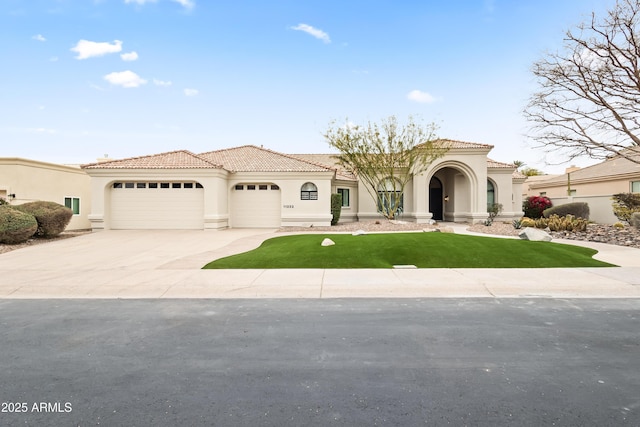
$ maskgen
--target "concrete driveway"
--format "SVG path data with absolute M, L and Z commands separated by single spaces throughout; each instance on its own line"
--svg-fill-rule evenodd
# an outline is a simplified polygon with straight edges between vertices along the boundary
M 201 270 L 202 266 L 211 260 L 257 247 L 263 240 L 283 233 L 260 229 L 234 229 L 221 231 L 103 231 L 25 248 L 0 255 L 0 298 L 316 298 L 361 297 L 505 297 L 640 298 L 640 250 L 599 244 L 589 244 L 602 251 L 597 257 L 626 267 L 617 268 L 539 269 L 424 269 L 402 270 L 363 269 L 231 270 Z

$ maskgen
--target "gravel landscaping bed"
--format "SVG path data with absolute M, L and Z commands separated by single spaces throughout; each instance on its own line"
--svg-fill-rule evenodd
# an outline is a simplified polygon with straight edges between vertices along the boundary
M 640 248 L 640 230 L 634 227 L 626 226 L 620 230 L 611 225 L 595 224 L 588 224 L 586 232 L 571 232 L 567 231 L 559 232 L 548 232 L 555 239 L 562 239 L 588 241 L 631 247 Z M 520 231 L 515 229 L 511 224 L 499 223 L 495 223 L 490 226 L 485 226 L 481 224 L 477 224 L 469 227 L 468 230 L 475 232 L 488 234 L 517 236 Z

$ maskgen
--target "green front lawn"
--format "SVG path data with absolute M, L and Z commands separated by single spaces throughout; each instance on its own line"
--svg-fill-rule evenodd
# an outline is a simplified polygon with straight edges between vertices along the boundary
M 414 265 L 419 268 L 539 268 L 562 267 L 609 267 L 614 265 L 595 260 L 591 257 L 598 251 L 583 247 L 545 242 L 533 242 L 516 239 L 509 239 L 432 232 L 428 233 L 395 233 L 354 236 L 347 234 L 310 234 L 278 237 L 266 240 L 258 249 L 213 261 L 203 268 L 208 269 L 346 268 L 390 268 L 394 265 Z M 322 247 L 321 243 L 326 237 L 336 242 L 334 246 Z

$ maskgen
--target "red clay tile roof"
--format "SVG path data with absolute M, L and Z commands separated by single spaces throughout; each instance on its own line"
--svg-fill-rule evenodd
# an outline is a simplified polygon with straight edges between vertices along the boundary
M 571 181 L 575 183 L 601 180 L 623 179 L 626 177 L 640 177 L 640 164 L 631 161 L 621 156 L 614 156 L 602 162 L 573 171 L 570 175 Z M 530 188 L 538 188 L 547 186 L 562 185 L 566 185 L 567 179 L 567 173 L 560 175 L 555 175 L 551 176 L 546 180 L 541 180 L 531 184 Z M 640 153 L 637 155 L 640 160 Z
M 338 179 L 347 180 L 356 180 L 355 176 L 349 171 L 345 169 L 337 163 L 336 154 L 293 154 L 290 156 L 296 157 L 315 164 L 321 164 L 336 170 L 337 176 Z
M 212 162 L 217 164 L 221 164 L 225 169 L 235 172 L 316 172 L 335 171 L 335 168 L 328 165 L 319 164 L 297 157 L 280 153 L 252 145 L 246 145 L 238 147 L 208 152 L 200 154 L 199 156 Z
M 487 158 L 487 166 L 490 168 L 514 168 L 517 167 L 513 164 L 500 162 Z
M 450 149 L 491 149 L 494 147 L 493 145 L 469 142 L 460 141 L 448 139 L 439 139 L 433 142 L 436 144 L 441 144 L 446 146 Z
M 82 169 L 196 169 L 223 168 L 220 165 L 210 161 L 187 150 L 176 151 L 144 156 L 94 163 L 86 165 L 82 165 Z

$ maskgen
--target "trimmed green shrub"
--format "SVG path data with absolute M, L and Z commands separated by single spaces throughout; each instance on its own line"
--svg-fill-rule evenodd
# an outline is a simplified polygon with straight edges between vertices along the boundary
M 640 212 L 635 212 L 631 214 L 629 223 L 633 226 L 640 229 Z
M 37 231 L 38 225 L 34 216 L 30 214 L 14 209 L 8 206 L 0 206 L 0 243 L 9 244 L 14 244 L 26 242 Z
M 0 198 L 0 206 L 7 205 L 10 203 L 8 202 L 7 201 L 7 200 L 3 198 Z
M 529 196 L 523 203 L 523 211 L 526 217 L 534 219 L 541 218 L 543 214 L 543 211 L 553 206 L 551 200 L 544 196 Z
M 331 196 L 331 208 L 332 216 L 331 225 L 337 225 L 341 215 L 342 201 L 342 195 L 334 192 Z
M 543 215 L 546 219 L 553 215 L 557 215 L 563 217 L 569 215 L 579 218 L 589 219 L 590 210 L 588 204 L 584 202 L 574 202 L 561 205 L 554 206 L 543 211 Z
M 612 195 L 613 205 L 613 212 L 620 221 L 630 222 L 631 215 L 635 212 L 640 212 L 640 193 L 620 193 Z
M 73 215 L 72 210 L 64 206 L 54 202 L 46 201 L 36 201 L 14 206 L 14 208 L 34 216 L 38 225 L 36 236 L 48 238 L 53 237 L 61 233 L 66 227 L 70 221 Z

